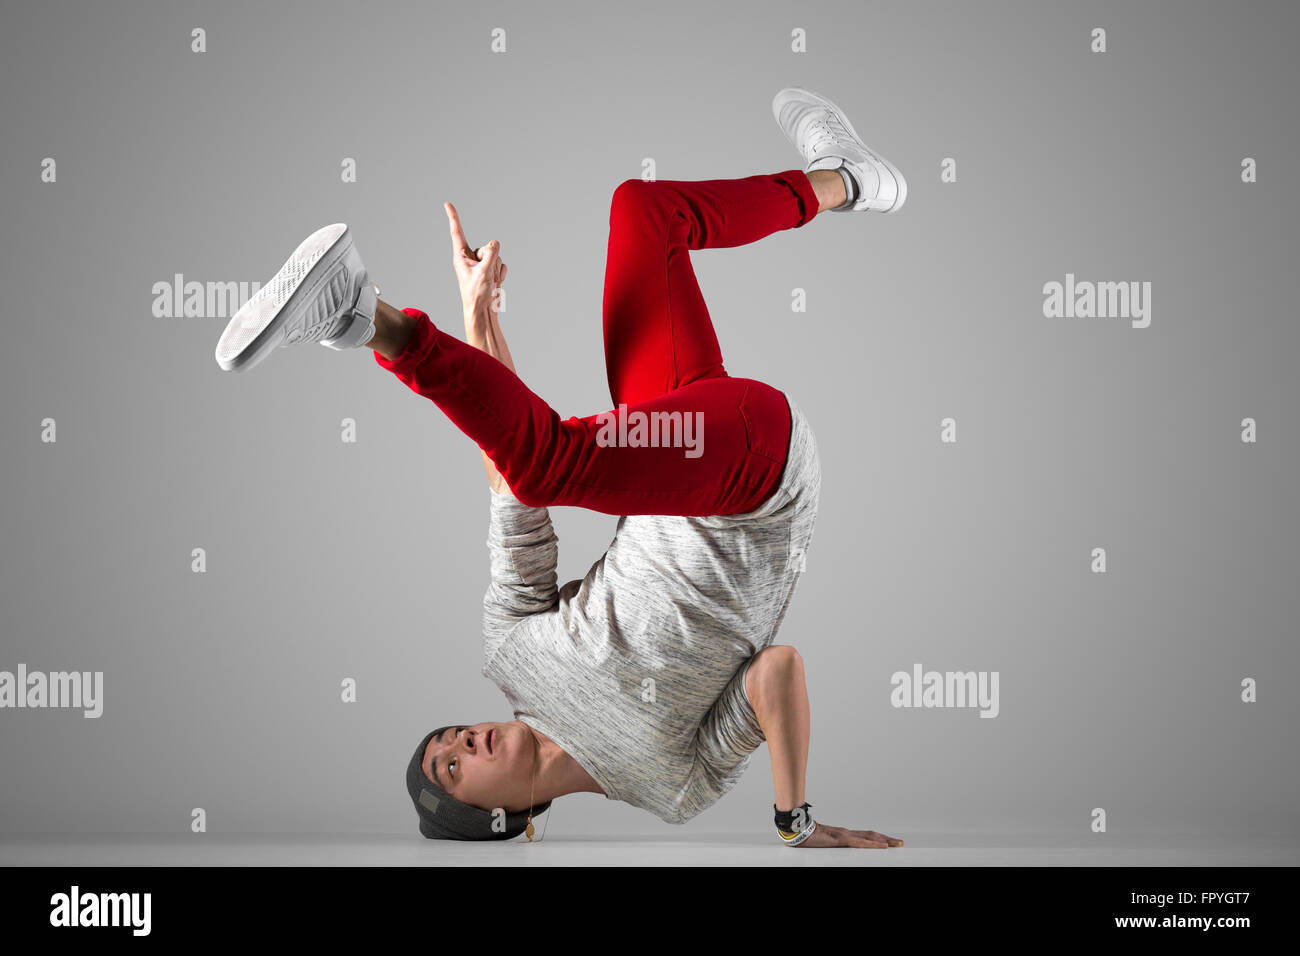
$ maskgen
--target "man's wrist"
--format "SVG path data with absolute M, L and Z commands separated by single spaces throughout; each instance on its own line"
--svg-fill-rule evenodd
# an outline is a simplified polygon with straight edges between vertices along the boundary
M 471 303 L 463 303 L 463 315 L 466 329 L 472 329 L 485 330 L 490 327 L 491 319 L 491 313 L 487 304 L 470 302 Z
M 775 825 L 782 843 L 789 846 L 797 846 L 807 840 L 816 831 L 816 824 L 811 814 L 811 804 L 806 802 L 790 811 L 781 811 L 773 804 Z

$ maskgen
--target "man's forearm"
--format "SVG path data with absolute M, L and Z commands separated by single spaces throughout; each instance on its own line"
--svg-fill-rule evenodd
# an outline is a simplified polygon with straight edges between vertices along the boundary
M 805 803 L 806 772 L 810 740 L 810 707 L 801 657 L 793 647 L 777 645 L 765 649 L 757 655 L 746 676 L 746 690 L 767 743 L 772 766 L 775 804 L 778 810 L 789 811 Z
M 514 373 L 513 361 L 495 313 L 486 306 L 476 308 L 468 308 L 465 313 L 465 330 L 467 343 L 496 358 Z M 488 455 L 481 451 L 481 456 L 490 486 L 499 493 L 505 493 L 509 491 L 507 484 Z
M 485 305 L 466 310 L 464 317 L 467 343 L 495 357 L 514 373 L 515 369 L 509 349 L 499 325 L 498 316 Z

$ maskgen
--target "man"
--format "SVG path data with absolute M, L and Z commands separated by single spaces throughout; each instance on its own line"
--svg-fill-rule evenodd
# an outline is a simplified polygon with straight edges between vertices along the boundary
M 499 685 L 514 709 L 514 721 L 445 726 L 425 734 L 407 767 L 407 782 L 423 836 L 450 839 L 501 839 L 532 831 L 531 818 L 566 793 L 593 792 L 640 807 L 671 823 L 685 823 L 733 788 L 760 742 L 767 741 L 772 762 L 775 827 L 786 845 L 885 848 L 903 842 L 876 832 L 815 823 L 804 790 L 809 737 L 809 706 L 801 659 L 793 647 L 772 644 L 803 568 L 818 508 L 820 464 L 813 432 L 795 401 L 768 384 L 729 375 L 690 261 L 689 250 L 737 246 L 807 223 L 823 210 L 896 212 L 907 194 L 900 171 L 867 148 L 833 102 L 795 87 L 776 94 L 772 111 L 807 167 L 731 180 L 624 182 L 613 192 L 603 305 L 605 357 L 613 411 L 564 420 L 519 380 L 501 329 L 494 298 L 507 273 L 497 242 L 471 249 L 453 205 L 445 205 L 465 318 L 466 343 L 446 334 L 418 309 L 398 310 L 378 299 L 345 225 L 327 226 L 307 239 L 272 280 L 232 319 L 215 353 L 223 369 L 248 369 L 283 345 L 315 340 L 334 348 L 369 347 L 379 365 L 435 404 L 480 447 L 490 486 L 489 548 L 492 580 L 484 597 L 484 674 Z M 557 540 L 547 508 L 570 505 L 619 516 L 616 538 L 583 579 L 556 586 Z

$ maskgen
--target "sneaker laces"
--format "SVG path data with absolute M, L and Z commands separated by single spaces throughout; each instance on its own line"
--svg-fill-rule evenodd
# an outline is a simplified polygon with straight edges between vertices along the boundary
M 811 152 L 817 152 L 825 147 L 839 145 L 846 140 L 851 140 L 850 135 L 835 113 L 827 111 L 821 118 L 813 119 L 809 124 L 807 131 L 807 146 Z

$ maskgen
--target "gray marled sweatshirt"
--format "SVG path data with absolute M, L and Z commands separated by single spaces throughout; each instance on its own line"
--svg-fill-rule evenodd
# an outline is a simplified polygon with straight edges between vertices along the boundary
M 709 517 L 621 516 L 614 541 L 583 578 L 557 588 L 558 541 L 547 509 L 527 507 L 511 495 L 492 492 L 488 541 L 492 579 L 484 598 L 485 675 L 501 688 L 519 720 L 549 737 L 582 765 L 609 797 L 642 808 L 670 823 L 685 823 L 733 789 L 763 737 L 743 683 L 752 656 L 773 642 L 801 573 L 817 513 L 821 468 L 813 434 L 797 405 L 787 397 L 792 416 L 790 453 L 777 491 L 758 508 L 745 514 Z

